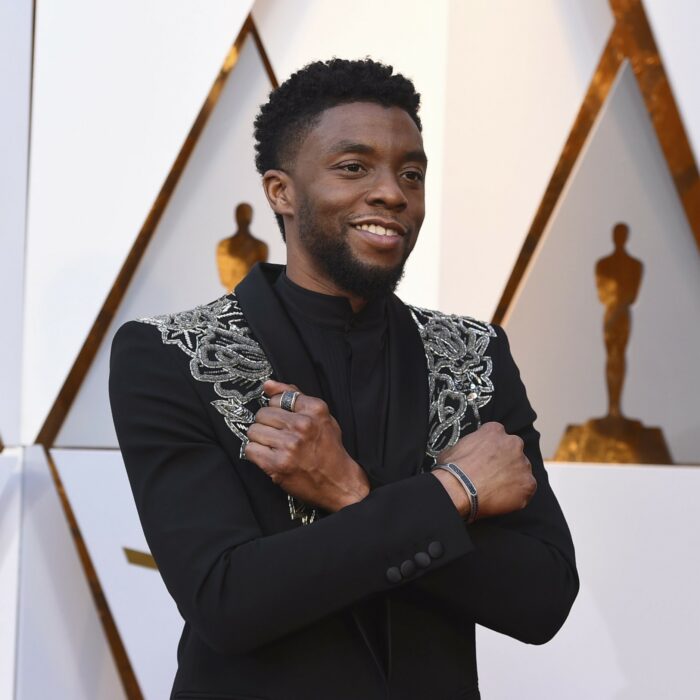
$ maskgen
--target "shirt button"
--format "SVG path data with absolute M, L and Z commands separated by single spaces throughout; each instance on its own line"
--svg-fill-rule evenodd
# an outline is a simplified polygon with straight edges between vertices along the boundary
M 442 543 L 438 541 L 432 541 L 428 546 L 428 552 L 430 556 L 434 559 L 440 558 L 443 554 L 444 550 Z
M 389 582 L 394 583 L 398 583 L 402 580 L 402 576 L 401 572 L 399 568 L 394 566 L 389 568 L 386 572 L 386 577 Z
M 413 575 L 416 570 L 416 566 L 412 560 L 405 560 L 400 567 L 400 572 L 403 577 L 409 577 Z
M 414 560 L 419 567 L 424 568 L 429 567 L 431 563 L 431 559 L 427 552 L 419 552 L 414 556 Z

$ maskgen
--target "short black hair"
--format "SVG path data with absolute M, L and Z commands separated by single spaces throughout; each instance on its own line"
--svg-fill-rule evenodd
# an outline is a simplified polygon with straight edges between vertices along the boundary
M 255 162 L 257 170 L 261 175 L 271 169 L 286 169 L 297 155 L 298 148 L 323 111 L 339 104 L 363 101 L 374 102 L 386 107 L 398 107 L 406 111 L 421 131 L 422 127 L 418 112 L 421 100 L 411 80 L 398 73 L 393 73 L 393 67 L 370 59 L 352 60 L 334 58 L 324 61 L 318 61 L 310 63 L 294 73 L 276 89 L 271 92 L 267 103 L 262 105 L 254 123 L 255 149 L 256 153 Z M 285 235 L 282 216 L 275 215 L 284 239 Z

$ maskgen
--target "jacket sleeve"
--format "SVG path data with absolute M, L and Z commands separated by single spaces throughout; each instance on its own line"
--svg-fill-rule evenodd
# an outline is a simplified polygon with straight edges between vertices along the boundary
M 178 349 L 163 344 L 156 327 L 133 320 L 120 327 L 113 340 L 110 362 L 109 393 L 115 428 L 143 530 L 164 581 L 184 618 L 204 641 L 220 653 L 242 653 L 276 639 L 370 595 L 397 587 L 386 572 L 431 546 L 436 555 L 429 568 L 411 574 L 417 580 L 426 572 L 456 561 L 473 548 L 470 537 L 444 488 L 433 475 L 424 474 L 376 489 L 362 501 L 309 524 L 274 534 L 262 533 L 239 470 L 238 456 L 228 453 L 217 439 L 208 409 L 187 370 L 187 359 Z
M 579 588 L 573 544 L 566 521 L 549 483 L 539 446 L 539 434 L 534 426 L 536 415 L 530 404 L 518 369 L 512 357 L 506 334 L 502 328 L 496 327 L 498 348 L 494 365 L 495 404 L 489 419 L 503 423 L 507 433 L 520 436 L 538 485 L 535 496 L 523 510 L 502 516 L 481 520 L 465 527 L 475 548 L 470 553 L 402 588 L 398 593 L 423 603 L 427 600 L 444 611 L 529 643 L 540 644 L 549 641 L 565 621 Z

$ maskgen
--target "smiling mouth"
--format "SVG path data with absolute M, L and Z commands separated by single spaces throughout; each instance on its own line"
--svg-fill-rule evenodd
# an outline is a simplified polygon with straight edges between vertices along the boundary
M 400 237 L 402 234 L 395 229 L 386 227 L 376 224 L 360 224 L 352 226 L 356 229 L 369 232 L 377 235 L 389 237 Z

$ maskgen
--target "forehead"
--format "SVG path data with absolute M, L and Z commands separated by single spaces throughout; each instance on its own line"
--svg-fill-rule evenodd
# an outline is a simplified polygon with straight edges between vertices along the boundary
M 322 112 L 317 122 L 307 135 L 303 151 L 310 147 L 312 150 L 332 151 L 339 142 L 352 142 L 366 144 L 377 149 L 393 149 L 403 151 L 414 151 L 422 148 L 422 139 L 420 131 L 408 113 L 399 107 L 387 107 L 371 102 L 355 102 L 333 106 Z

